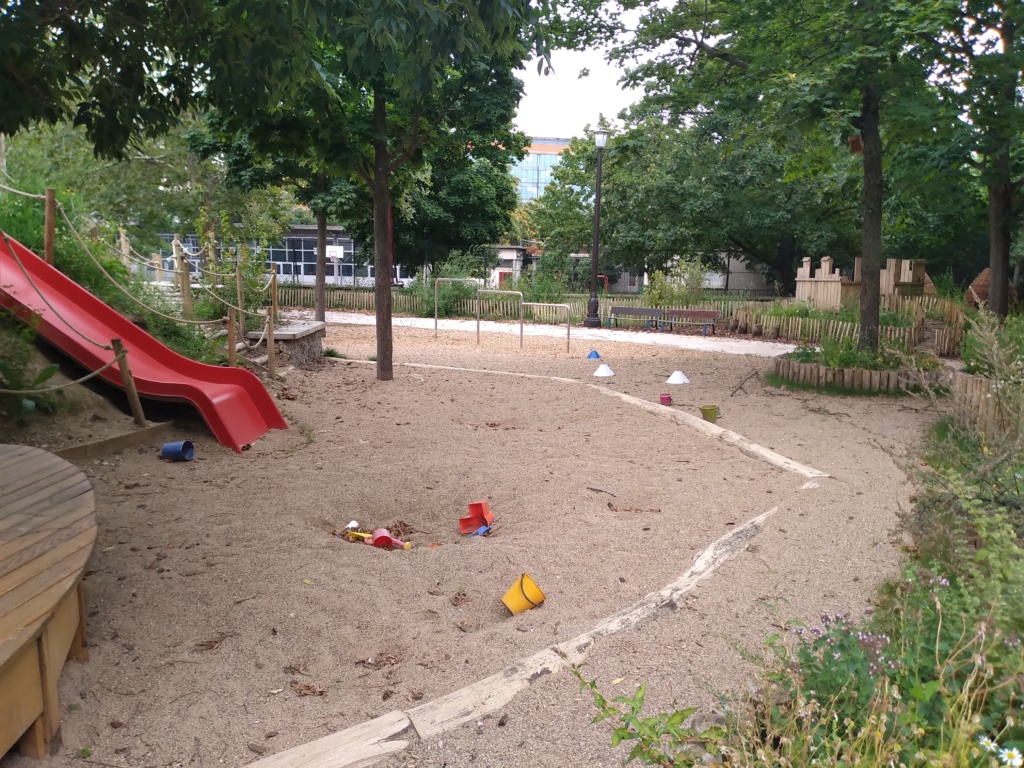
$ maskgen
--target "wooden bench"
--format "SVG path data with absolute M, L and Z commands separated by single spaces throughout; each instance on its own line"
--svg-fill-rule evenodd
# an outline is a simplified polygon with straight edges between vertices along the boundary
M 665 310 L 660 308 L 614 306 L 610 308 L 608 320 L 608 328 L 611 328 L 614 320 L 615 327 L 618 327 L 619 318 L 627 317 L 644 319 L 646 323 L 646 330 L 650 331 L 652 320 L 658 328 L 664 316 Z
M 720 311 L 712 310 L 667 309 L 665 313 L 665 324 L 671 332 L 675 323 L 690 325 L 703 325 L 703 335 L 706 336 L 709 325 L 713 334 L 715 334 L 715 326 L 721 315 Z
M 40 758 L 60 747 L 60 708 L 57 698 L 57 681 L 66 659 L 87 660 L 82 582 L 84 569 L 95 544 L 97 531 L 93 491 L 88 479 L 77 467 L 43 450 L 22 446 L 0 444 L 0 756 L 17 744 L 22 754 Z

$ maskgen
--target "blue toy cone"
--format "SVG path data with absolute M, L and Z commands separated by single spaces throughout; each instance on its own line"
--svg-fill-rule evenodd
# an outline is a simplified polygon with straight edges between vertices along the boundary
M 595 350 L 593 350 L 588 354 L 586 359 L 601 359 L 601 355 Z

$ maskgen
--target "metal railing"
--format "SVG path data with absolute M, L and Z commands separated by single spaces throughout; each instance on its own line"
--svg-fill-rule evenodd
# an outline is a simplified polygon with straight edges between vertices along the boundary
M 537 307 L 560 308 L 564 308 L 566 312 L 567 342 L 567 353 L 570 349 L 571 317 L 571 308 L 569 304 L 548 303 L 530 302 L 523 302 L 521 306 L 524 307 Z
M 477 319 L 477 343 L 479 346 L 480 340 L 480 300 L 479 296 L 482 294 L 503 295 L 513 295 L 519 297 L 520 344 L 521 349 L 523 346 L 524 321 L 523 302 L 523 294 L 518 291 L 492 290 L 482 290 L 478 289 L 477 294 L 476 321 Z

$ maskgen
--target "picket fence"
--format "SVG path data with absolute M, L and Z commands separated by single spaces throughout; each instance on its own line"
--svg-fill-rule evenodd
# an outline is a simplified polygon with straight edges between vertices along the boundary
M 743 324 L 751 334 L 758 328 L 760 333 L 768 337 L 819 344 L 823 339 L 859 339 L 858 323 L 816 318 L 782 317 L 764 312 L 767 299 L 760 300 L 741 296 L 714 299 L 702 302 L 672 304 L 664 308 L 714 310 L 720 312 L 724 322 L 735 321 L 734 328 Z M 909 348 L 917 345 L 924 339 L 924 317 L 941 320 L 946 326 L 935 330 L 935 352 L 941 357 L 957 357 L 962 342 L 964 317 L 961 309 L 952 302 L 935 297 L 904 297 L 892 296 L 881 299 L 885 308 L 914 315 L 914 322 L 908 327 L 884 326 L 879 329 L 880 339 L 887 343 L 898 343 Z M 375 291 L 327 286 L 325 292 L 327 309 L 373 312 L 375 308 Z M 480 316 L 485 319 L 514 321 L 519 319 L 519 302 L 513 298 L 502 296 L 481 296 L 480 301 Z M 397 314 L 428 316 L 433 312 L 432 302 L 397 289 L 392 292 L 392 309 Z M 280 306 L 313 307 L 315 294 L 312 286 L 279 284 L 278 290 Z M 645 307 L 645 295 L 599 296 L 599 316 L 605 326 L 612 306 Z M 565 320 L 561 308 L 529 307 L 524 310 L 524 320 L 558 325 Z M 583 322 L 589 297 L 584 294 L 571 294 L 562 302 L 570 305 L 572 323 Z M 455 302 L 456 315 L 463 317 L 476 317 L 477 298 Z M 631 318 L 620 320 L 620 327 L 629 327 Z M 784 306 L 796 303 L 791 298 L 778 302 Z M 642 327 L 645 321 L 636 318 L 633 323 Z

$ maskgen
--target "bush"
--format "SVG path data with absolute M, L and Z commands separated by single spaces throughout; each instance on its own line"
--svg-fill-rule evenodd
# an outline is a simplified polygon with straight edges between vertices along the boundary
M 699 259 L 680 259 L 675 262 L 667 275 L 661 271 L 656 271 L 651 275 L 643 293 L 645 305 L 652 307 L 679 307 L 700 303 L 706 299 L 705 281 L 707 269 Z
M 443 283 L 438 286 L 437 295 L 437 315 L 443 318 L 457 315 L 457 303 L 474 298 L 480 283 L 470 276 L 474 269 L 478 271 L 469 255 L 454 250 L 451 256 L 428 277 L 423 271 L 402 293 L 419 297 L 422 308 L 422 316 L 429 317 L 434 315 L 435 291 L 435 279 L 440 278 L 458 279 L 465 280 L 472 279 L 475 283 Z
M 4 310 L 0 310 L 0 390 L 29 390 L 45 388 L 47 382 L 60 368 L 55 364 L 40 368 L 33 365 L 35 332 L 29 327 L 22 324 Z M 0 392 L 0 412 L 12 418 L 38 410 L 49 412 L 56 410 L 59 402 L 55 393 L 46 392 L 28 395 L 13 395 Z
M 764 314 L 776 317 L 796 317 L 813 319 L 834 320 L 856 324 L 860 322 L 860 312 L 858 304 L 850 304 L 842 305 L 838 311 L 821 310 L 815 309 L 810 305 L 802 302 L 784 302 L 774 301 L 769 308 L 760 311 Z M 913 316 L 909 314 L 881 308 L 879 324 L 886 327 L 910 327 L 914 321 Z
M 962 357 L 967 372 L 991 378 L 998 375 L 1008 384 L 1024 387 L 1024 314 L 1011 315 L 1000 325 L 998 319 L 988 313 L 981 313 L 970 322 L 963 342 Z
M 856 341 L 848 337 L 841 339 L 826 338 L 822 340 L 820 348 L 809 345 L 802 345 L 788 355 L 798 363 L 815 363 L 834 368 L 859 368 L 869 370 L 899 370 L 914 367 L 920 370 L 933 370 L 942 365 L 938 359 L 930 355 L 909 355 L 901 347 L 894 345 L 880 345 L 877 352 L 858 349 Z
M 991 435 L 943 422 L 930 449 L 922 498 L 904 520 L 918 553 L 897 582 L 882 589 L 874 608 L 856 622 L 847 615 L 822 615 L 820 624 L 768 638 L 756 695 L 730 699 L 725 729 L 685 728 L 683 721 L 693 710 L 642 716 L 642 696 L 608 702 L 594 683 L 577 675 L 593 696 L 599 719 L 612 722 L 614 744 L 626 741 L 635 745 L 631 758 L 650 765 L 685 766 L 706 762 L 704 750 L 732 765 L 807 766 L 941 766 L 973 768 L 1024 765 L 1024 729 L 1021 722 L 1024 691 L 1024 460 L 1020 430 Z M 1001 396 L 1021 410 L 1022 391 L 1006 386 L 1017 370 L 993 319 L 982 317 L 977 327 L 978 359 L 987 360 Z M 821 353 L 805 347 L 795 354 L 810 357 Z

